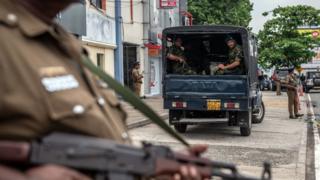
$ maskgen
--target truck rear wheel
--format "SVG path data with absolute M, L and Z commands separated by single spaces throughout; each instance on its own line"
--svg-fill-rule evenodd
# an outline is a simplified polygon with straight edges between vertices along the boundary
M 174 124 L 174 129 L 180 133 L 185 133 L 187 129 L 187 124 Z
M 240 127 L 240 130 L 241 136 L 250 136 L 251 132 L 251 127 Z
M 241 136 L 250 136 L 251 132 L 252 124 L 252 114 L 251 109 L 250 111 L 238 112 L 238 118 L 240 125 L 240 132 Z
M 306 88 L 306 93 L 309 93 L 310 92 L 310 88 Z
M 263 102 L 261 102 L 261 106 L 260 106 L 258 111 L 257 113 L 252 115 L 252 123 L 261 123 L 263 121 L 265 113 L 265 107 Z

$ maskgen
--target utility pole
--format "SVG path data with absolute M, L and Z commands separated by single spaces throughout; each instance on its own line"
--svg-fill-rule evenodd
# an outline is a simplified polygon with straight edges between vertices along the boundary
M 123 78 L 123 52 L 122 33 L 122 25 L 121 6 L 121 0 L 115 0 L 115 19 L 116 37 L 116 43 L 117 47 L 115 50 L 115 77 L 117 81 L 123 84 L 124 83 Z

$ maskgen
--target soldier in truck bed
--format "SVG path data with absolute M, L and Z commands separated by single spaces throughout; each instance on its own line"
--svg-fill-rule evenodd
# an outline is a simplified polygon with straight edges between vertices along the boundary
M 177 38 L 174 42 L 174 44 L 170 47 L 169 48 L 167 53 L 168 65 L 169 68 L 171 73 L 176 74 L 194 74 L 196 73 L 192 70 L 187 61 L 184 47 L 182 46 L 182 42 L 183 43 L 181 38 Z
M 120 143 L 130 143 L 125 121 L 126 115 L 119 101 L 112 90 L 107 88 L 106 84 L 101 84 L 93 74 L 83 67 L 80 60 L 84 55 L 81 43 L 77 39 L 55 23 L 54 19 L 59 12 L 78 0 L 0 0 L 0 108 L 0 141 L 22 141 L 29 142 L 53 132 L 63 132 L 80 134 L 114 140 Z M 0 179 L 13 179 L 17 180 L 36 179 L 65 180 L 63 179 L 84 180 L 91 179 L 80 172 L 58 165 L 45 165 L 23 169 L 3 165 L 0 157 Z M 201 179 L 198 171 L 192 166 L 181 166 L 181 170 L 177 174 L 187 179 Z M 198 147 L 199 152 L 205 151 L 203 147 Z
M 244 73 L 244 63 L 242 47 L 241 46 L 237 44 L 236 40 L 230 36 L 225 40 L 229 49 L 228 58 L 227 62 L 224 64 L 219 64 L 215 69 L 216 74 L 233 75 L 240 75 Z

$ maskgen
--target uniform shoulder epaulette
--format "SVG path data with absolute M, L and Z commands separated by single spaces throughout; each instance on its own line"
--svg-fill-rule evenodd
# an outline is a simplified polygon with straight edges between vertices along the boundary
M 17 26 L 18 22 L 18 17 L 14 14 L 10 13 L 6 15 L 0 15 L 0 24 L 3 25 L 10 26 L 12 27 Z

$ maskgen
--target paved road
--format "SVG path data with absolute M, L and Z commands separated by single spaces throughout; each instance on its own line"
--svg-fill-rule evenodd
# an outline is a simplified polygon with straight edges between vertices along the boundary
M 204 156 L 221 161 L 234 162 L 240 166 L 240 170 L 252 175 L 260 176 L 262 162 L 266 160 L 272 162 L 273 166 L 274 179 L 304 179 L 305 175 L 306 137 L 306 124 L 303 119 L 291 120 L 288 119 L 287 104 L 287 97 L 285 93 L 279 97 L 274 96 L 274 92 L 264 92 L 264 100 L 267 109 L 264 123 L 253 125 L 253 131 L 250 137 L 240 137 L 239 128 L 228 127 L 226 123 L 222 123 L 209 125 L 194 126 L 188 127 L 187 133 L 183 135 L 191 144 L 209 144 L 209 150 Z M 163 144 L 168 145 L 175 149 L 183 148 L 182 146 L 164 133 L 154 125 L 152 124 L 147 126 L 131 130 L 130 134 L 135 142 L 142 141 L 147 141 L 158 144 Z
M 307 171 L 310 172 L 310 179 L 313 180 L 312 178 L 319 180 L 320 178 L 320 141 L 319 136 L 320 134 L 318 134 L 320 131 L 320 89 L 314 89 L 316 90 L 311 90 L 309 94 L 311 99 L 311 110 L 312 108 L 311 114 L 314 113 L 315 118 L 317 126 L 318 124 L 318 132 L 314 130 L 316 129 L 310 128 L 309 131 L 313 131 L 313 133 L 309 132 L 308 133 L 308 137 L 309 137 L 308 141 L 307 162 Z M 311 170 L 315 169 L 315 171 Z
M 311 90 L 310 93 L 309 92 L 311 98 L 314 111 L 316 118 L 316 119 L 320 119 L 320 89 L 314 89 L 316 90 Z

